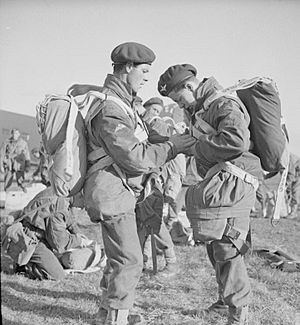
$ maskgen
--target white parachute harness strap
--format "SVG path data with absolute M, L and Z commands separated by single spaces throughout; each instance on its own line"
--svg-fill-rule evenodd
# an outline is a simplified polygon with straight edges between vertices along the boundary
M 78 113 L 78 107 L 73 97 L 69 96 L 70 98 L 70 105 L 69 114 L 66 133 L 66 167 L 64 171 L 66 176 L 71 179 L 73 175 L 73 164 L 74 166 L 73 153 L 72 146 L 76 120 Z

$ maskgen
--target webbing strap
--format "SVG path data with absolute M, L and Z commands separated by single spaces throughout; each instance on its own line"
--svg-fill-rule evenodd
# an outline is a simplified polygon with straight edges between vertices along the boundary
M 101 159 L 106 156 L 107 156 L 107 154 L 103 148 L 104 147 L 96 147 L 93 151 L 89 153 L 88 158 L 88 160 L 92 162 L 93 161 L 100 159 Z
M 78 108 L 73 98 L 74 97 L 70 97 L 71 102 L 70 105 L 69 115 L 66 133 L 66 167 L 64 171 L 65 173 L 68 177 L 72 177 L 73 175 L 73 166 L 74 162 L 73 157 L 73 149 L 72 151 L 73 138 L 75 127 L 76 120 L 78 113 Z
M 258 179 L 249 173 L 245 171 L 231 163 L 227 161 L 228 162 L 221 162 L 215 165 L 211 168 L 210 168 L 204 178 L 208 178 L 212 176 L 218 172 L 222 170 L 226 171 L 248 183 L 252 185 L 255 191 L 257 190 L 259 184 Z

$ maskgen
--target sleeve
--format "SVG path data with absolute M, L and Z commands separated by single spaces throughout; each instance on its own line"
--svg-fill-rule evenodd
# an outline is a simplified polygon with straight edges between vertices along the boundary
M 46 239 L 51 248 L 59 253 L 62 253 L 67 250 L 72 248 L 76 248 L 80 247 L 81 239 L 79 234 L 72 234 L 67 228 L 68 226 L 65 214 L 61 212 L 57 212 L 50 217 L 46 229 Z
M 212 108 L 215 110 L 210 113 L 214 114 L 214 127 L 217 133 L 213 134 L 201 134 L 195 146 L 196 152 L 196 158 L 200 160 L 203 164 L 208 164 L 231 160 L 240 156 L 243 152 L 248 151 L 250 144 L 250 132 L 248 128 L 248 123 L 245 118 L 243 113 L 237 103 L 229 99 L 224 101 L 216 107 Z
M 92 121 L 92 128 L 96 139 L 106 150 L 123 171 L 131 175 L 138 175 L 151 172 L 152 170 L 161 166 L 166 162 L 176 156 L 175 148 L 171 142 L 168 142 L 153 144 L 146 140 L 140 142 L 135 133 L 135 128 L 133 122 L 120 108 L 113 103 L 107 103 L 105 107 Z

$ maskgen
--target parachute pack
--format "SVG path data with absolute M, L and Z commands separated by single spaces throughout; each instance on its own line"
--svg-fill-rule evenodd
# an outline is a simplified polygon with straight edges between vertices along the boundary
M 118 98 L 102 93 L 102 88 L 94 85 L 76 84 L 69 88 L 67 95 L 46 95 L 45 99 L 37 105 L 36 110 L 37 111 L 36 118 L 43 145 L 48 156 L 49 164 L 49 179 L 52 187 L 57 195 L 63 197 L 70 197 L 75 195 L 80 192 L 83 186 L 87 172 L 88 159 L 87 150 L 86 131 L 92 118 L 99 112 L 99 101 L 110 100 L 116 102 L 127 114 L 131 113 L 123 102 Z M 123 173 L 102 148 L 94 148 L 97 155 L 97 160 L 101 154 L 101 165 L 104 161 L 108 164 L 112 164 L 127 188 L 127 186 Z M 95 156 L 93 151 L 91 157 Z M 98 165 L 93 167 L 99 167 Z
M 208 109 L 209 105 L 217 99 L 224 96 L 232 99 L 238 102 L 242 109 L 247 111 L 250 116 L 250 135 L 253 146 L 252 152 L 259 157 L 264 170 L 271 175 L 278 173 L 281 174 L 280 182 L 278 186 L 276 197 L 277 199 L 272 219 L 279 219 L 281 206 L 284 196 L 286 179 L 287 175 L 289 162 L 288 137 L 285 125 L 283 121 L 281 109 L 281 103 L 278 90 L 275 83 L 272 79 L 263 77 L 256 77 L 248 80 L 242 80 L 230 87 L 217 91 L 217 93 L 208 98 L 203 104 L 204 110 Z

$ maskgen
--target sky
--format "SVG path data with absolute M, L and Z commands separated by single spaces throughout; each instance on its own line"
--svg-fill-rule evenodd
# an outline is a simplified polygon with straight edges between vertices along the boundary
M 290 136 L 290 150 L 300 156 L 300 98 L 299 94 L 300 76 L 300 1 L 292 0 L 127 0 L 0 0 L 0 109 L 35 116 L 35 105 L 50 93 L 65 93 L 69 86 L 76 83 L 102 84 L 107 74 L 112 72 L 110 56 L 112 50 L 120 43 L 131 41 L 142 43 L 153 49 L 157 57 L 151 68 L 150 79 L 138 95 L 145 101 L 151 97 L 158 96 L 157 83 L 160 75 L 171 65 L 183 63 L 193 64 L 197 69 L 199 78 L 213 76 L 225 87 L 230 86 L 240 79 L 262 76 L 269 77 L 275 80 L 280 91 L 282 110 Z M 172 102 L 168 98 L 163 98 L 166 105 Z

